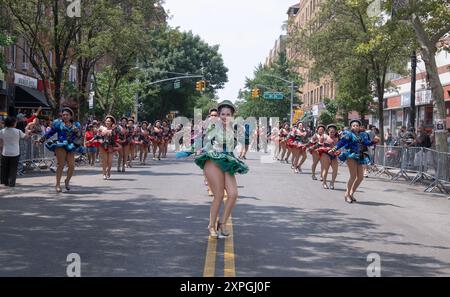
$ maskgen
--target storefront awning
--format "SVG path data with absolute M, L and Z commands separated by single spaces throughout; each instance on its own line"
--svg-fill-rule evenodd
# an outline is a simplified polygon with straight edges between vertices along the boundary
M 45 109 L 51 108 L 47 101 L 43 93 L 42 93 L 37 90 L 25 86 L 17 85 L 15 87 L 15 93 L 14 104 L 16 108 L 34 108 L 41 107 Z

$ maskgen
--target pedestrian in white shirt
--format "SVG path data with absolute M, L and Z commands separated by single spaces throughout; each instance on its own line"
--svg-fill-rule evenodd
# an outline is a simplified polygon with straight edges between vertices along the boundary
M 20 152 L 19 143 L 20 139 L 28 138 L 30 132 L 28 131 L 25 133 L 20 130 L 15 128 L 17 123 L 16 118 L 12 117 L 8 117 L 5 121 L 5 128 L 0 131 L 0 139 L 3 143 L 3 147 L 1 155 L 1 169 L 0 176 L 1 184 L 11 187 L 15 187 L 17 172 L 18 165 L 20 156 Z

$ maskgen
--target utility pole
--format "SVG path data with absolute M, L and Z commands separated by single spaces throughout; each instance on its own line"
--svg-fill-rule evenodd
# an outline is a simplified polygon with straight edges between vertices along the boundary
M 416 115 L 415 111 L 416 111 L 415 105 L 416 97 L 416 76 L 417 62 L 417 58 L 416 51 L 414 50 L 411 56 L 411 87 L 410 106 L 409 125 L 410 127 L 415 128 L 415 119 Z

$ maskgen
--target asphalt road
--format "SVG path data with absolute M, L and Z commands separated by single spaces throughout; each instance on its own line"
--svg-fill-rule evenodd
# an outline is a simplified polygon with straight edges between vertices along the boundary
M 335 191 L 321 189 L 321 182 L 311 180 L 308 161 L 303 174 L 293 174 L 289 165 L 269 162 L 271 158 L 257 153 L 250 153 L 248 163 L 251 171 L 246 175 L 238 176 L 239 199 L 231 220 L 232 238 L 224 240 L 209 240 L 207 228 L 211 197 L 207 195 L 201 171 L 193 162 L 193 158 L 177 161 L 171 153 L 167 160 L 151 161 L 150 165 L 133 167 L 125 173 L 114 173 L 111 180 L 103 181 L 99 168 L 77 168 L 71 191 L 58 194 L 54 192 L 54 176 L 50 173 L 32 174 L 19 178 L 17 188 L 13 191 L 0 186 L 0 276 L 65 276 L 68 265 L 67 256 L 75 252 L 81 257 L 81 276 L 348 276 L 367 276 L 368 254 L 375 253 L 379 255 L 381 276 L 450 276 L 450 202 L 443 195 L 423 193 L 423 188 L 372 177 L 364 181 L 357 195 L 358 204 L 344 203 L 344 191 L 348 168 L 341 167 Z

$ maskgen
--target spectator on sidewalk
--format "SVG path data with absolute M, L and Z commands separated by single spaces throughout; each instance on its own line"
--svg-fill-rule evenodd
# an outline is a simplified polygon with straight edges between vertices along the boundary
M 403 135 L 402 140 L 403 145 L 405 145 L 408 147 L 413 146 L 416 140 L 417 135 L 416 137 L 415 129 L 413 127 L 409 127 L 407 132 Z
M 448 135 L 447 139 L 448 147 L 448 153 L 450 153 L 450 129 L 448 129 Z
M 394 139 L 393 141 L 393 136 L 390 129 L 388 127 L 387 130 L 385 134 L 385 141 L 388 146 L 391 145 L 393 145 Z
M 18 129 L 16 129 L 17 122 L 16 118 L 12 117 L 8 117 L 5 121 L 5 128 L 0 131 L 0 138 L 3 142 L 3 147 L 1 157 L 1 171 L 0 176 L 1 184 L 11 187 L 15 187 L 18 166 L 20 155 L 19 143 L 20 139 L 29 138 L 29 130 L 25 133 Z
M 430 136 L 426 133 L 425 129 L 421 126 L 418 128 L 418 132 L 416 137 L 414 141 L 414 146 L 418 147 L 431 148 L 431 140 Z

